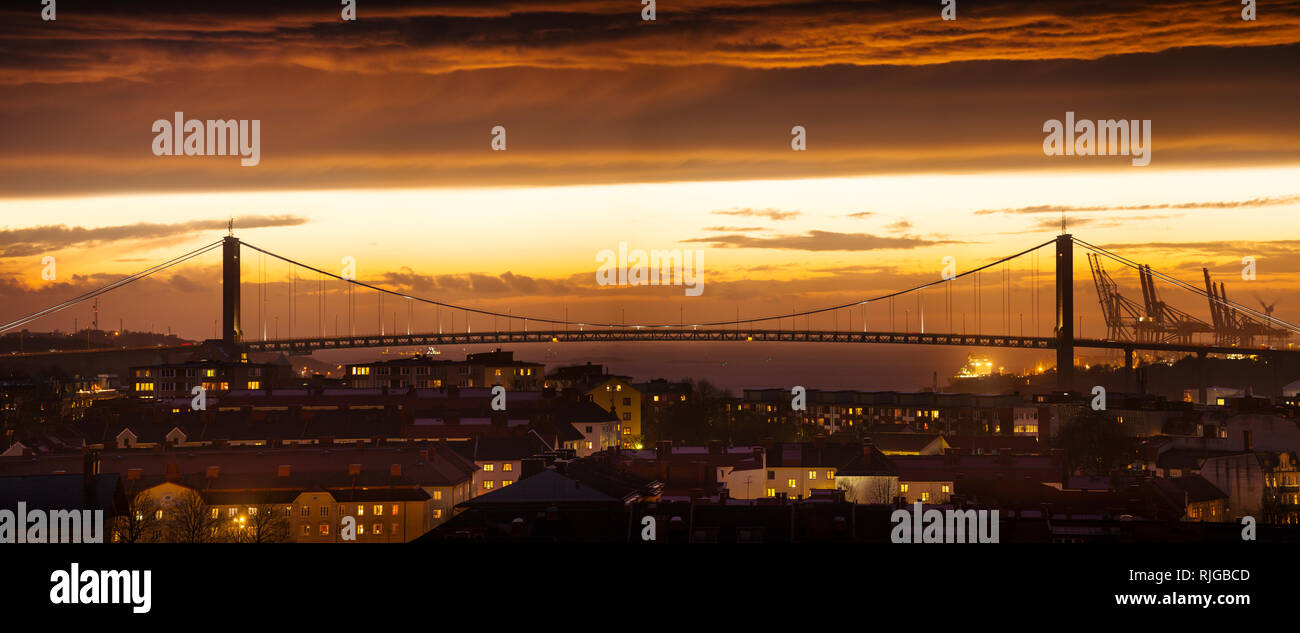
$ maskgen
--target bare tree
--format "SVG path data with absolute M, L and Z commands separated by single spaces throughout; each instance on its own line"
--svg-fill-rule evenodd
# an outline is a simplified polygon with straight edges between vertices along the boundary
M 177 543 L 202 543 L 217 540 L 218 519 L 213 518 L 211 508 L 197 491 L 187 490 L 177 496 L 165 515 L 167 541 Z
M 237 542 L 250 543 L 271 543 L 286 542 L 290 540 L 290 524 L 284 513 L 279 510 L 283 507 L 270 504 L 262 504 L 252 507 L 244 522 L 234 532 L 232 540 Z
M 146 490 L 128 494 L 127 504 L 122 513 L 114 517 L 114 534 L 118 542 L 131 543 L 142 543 L 155 542 L 163 538 L 164 522 L 158 517 L 162 508 L 158 501 Z

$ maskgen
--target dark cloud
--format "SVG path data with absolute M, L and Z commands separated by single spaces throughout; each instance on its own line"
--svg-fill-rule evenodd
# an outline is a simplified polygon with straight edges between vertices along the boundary
M 196 220 L 182 223 L 167 224 L 142 222 L 133 224 L 90 228 L 77 226 L 57 225 L 46 225 L 24 228 L 0 230 L 0 258 L 19 257 L 52 252 L 72 247 L 96 246 L 121 241 L 136 241 L 192 235 L 200 232 L 226 229 L 227 220 Z M 308 220 L 299 217 L 283 215 L 279 216 L 255 216 L 236 219 L 240 229 L 304 225 Z

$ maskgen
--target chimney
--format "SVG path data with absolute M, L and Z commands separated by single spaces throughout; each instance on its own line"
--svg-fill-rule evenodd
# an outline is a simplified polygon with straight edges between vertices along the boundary
M 544 459 L 535 457 L 530 457 L 521 460 L 520 476 L 520 480 L 535 475 L 545 470 L 545 463 Z
M 353 463 L 348 465 L 348 475 L 354 477 L 359 476 L 361 471 L 361 464 Z
M 219 474 L 219 466 L 208 466 L 205 470 L 205 477 L 208 479 L 216 479 Z
M 291 472 L 291 465 L 279 465 L 277 468 L 277 477 L 286 478 L 290 476 Z
M 401 464 L 395 463 L 390 465 L 390 477 L 401 477 L 402 473 L 402 469 Z

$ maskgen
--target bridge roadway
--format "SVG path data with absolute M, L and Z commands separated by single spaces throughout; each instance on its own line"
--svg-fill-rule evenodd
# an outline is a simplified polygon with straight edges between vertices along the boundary
M 629 328 L 597 328 L 578 330 L 522 330 L 357 336 L 347 337 L 303 338 L 260 341 L 245 340 L 241 344 L 249 352 L 276 351 L 298 354 L 310 353 L 317 350 L 381 347 L 529 343 L 670 341 L 705 341 L 853 343 L 959 346 L 1051 350 L 1056 348 L 1056 337 L 928 333 L 745 329 L 670 327 L 666 328 L 633 327 Z M 1090 339 L 1075 339 L 1074 347 L 1102 349 L 1122 349 L 1217 354 L 1300 354 L 1300 350 L 1232 347 L 1197 344 L 1165 343 L 1144 343 Z
M 319 350 L 413 346 L 531 343 L 673 341 L 855 343 L 954 346 L 1047 350 L 1056 349 L 1055 337 L 927 333 L 796 330 L 669 328 L 598 328 L 579 330 L 522 330 L 385 335 L 241 341 L 243 351 L 256 352 L 278 351 L 293 354 L 308 354 Z M 1179 343 L 1147 343 L 1092 339 L 1075 339 L 1074 347 L 1079 348 L 1159 351 L 1214 354 L 1265 354 L 1281 356 L 1300 355 L 1300 349 L 1251 348 Z M 202 352 L 202 345 L 189 345 L 32 352 L 21 354 L 0 354 L 0 365 L 6 359 L 34 359 L 42 357 L 53 360 L 61 356 L 143 353 L 166 354 Z

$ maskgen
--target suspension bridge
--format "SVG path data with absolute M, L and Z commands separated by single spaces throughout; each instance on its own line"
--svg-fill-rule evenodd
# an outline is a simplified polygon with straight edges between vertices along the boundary
M 1058 383 L 1063 390 L 1072 386 L 1076 348 L 1123 350 L 1127 369 L 1132 369 L 1135 351 L 1207 354 L 1298 355 L 1289 345 L 1268 345 L 1300 332 L 1300 327 L 1257 310 L 1229 299 L 1222 283 L 1215 285 L 1204 270 L 1205 288 L 1186 282 L 1064 233 L 1052 239 L 981 266 L 879 296 L 807 310 L 730 320 L 628 323 L 580 321 L 563 318 L 498 312 L 414 295 L 317 268 L 241 240 L 230 233 L 222 239 L 109 284 L 1 325 L 2 335 L 218 249 L 221 253 L 222 298 L 219 343 L 231 351 L 303 354 L 332 349 L 484 344 L 587 342 L 706 341 L 845 343 L 984 347 L 1055 351 Z M 1055 288 L 1051 335 L 1025 334 L 1022 310 L 1020 334 L 1014 333 L 1010 271 L 1013 260 L 1031 258 L 1034 289 L 1028 298 L 1031 321 L 1048 316 L 1037 290 Z M 1086 252 L 1106 330 L 1105 338 L 1076 337 L 1074 255 L 1077 248 Z M 279 261 L 290 266 L 289 337 L 279 337 L 278 324 L 269 336 L 266 261 Z M 243 324 L 243 253 L 257 253 L 256 330 L 250 337 Z M 1211 319 L 1203 320 L 1162 300 L 1157 290 L 1157 280 L 1207 301 Z M 326 333 L 326 279 L 342 284 L 347 332 L 343 332 L 336 304 L 334 335 Z M 943 297 L 947 332 L 927 331 L 921 294 L 929 290 Z M 317 326 L 311 336 L 293 335 L 292 326 L 300 309 L 299 287 L 316 302 Z M 1137 271 L 1141 285 L 1142 301 L 1126 297 L 1105 267 L 1106 262 Z M 376 294 L 374 330 L 358 333 L 362 320 L 357 317 L 357 292 Z M 954 325 L 954 305 L 965 289 L 969 283 L 975 333 L 967 332 L 966 313 L 962 313 L 961 334 Z M 416 305 L 432 306 L 437 312 L 436 330 L 413 332 L 411 316 Z M 384 298 L 404 303 L 408 312 L 406 332 L 398 332 L 395 311 L 391 329 L 385 325 Z M 1001 328 L 984 327 L 985 294 L 1000 294 Z M 868 328 L 867 306 L 888 307 L 889 330 Z M 895 304 L 905 302 L 917 295 L 919 324 L 914 328 L 909 311 L 900 330 Z M 1042 254 L 1052 255 L 1051 282 L 1039 283 Z M 812 327 L 813 318 L 831 316 L 835 325 L 829 330 Z M 493 328 L 474 330 L 469 317 L 492 319 Z M 1000 273 L 1000 289 L 992 291 L 985 278 L 992 273 Z M 443 328 L 443 310 L 447 311 L 451 326 Z M 856 314 L 862 327 L 852 326 Z M 838 327 L 842 318 L 850 329 Z

